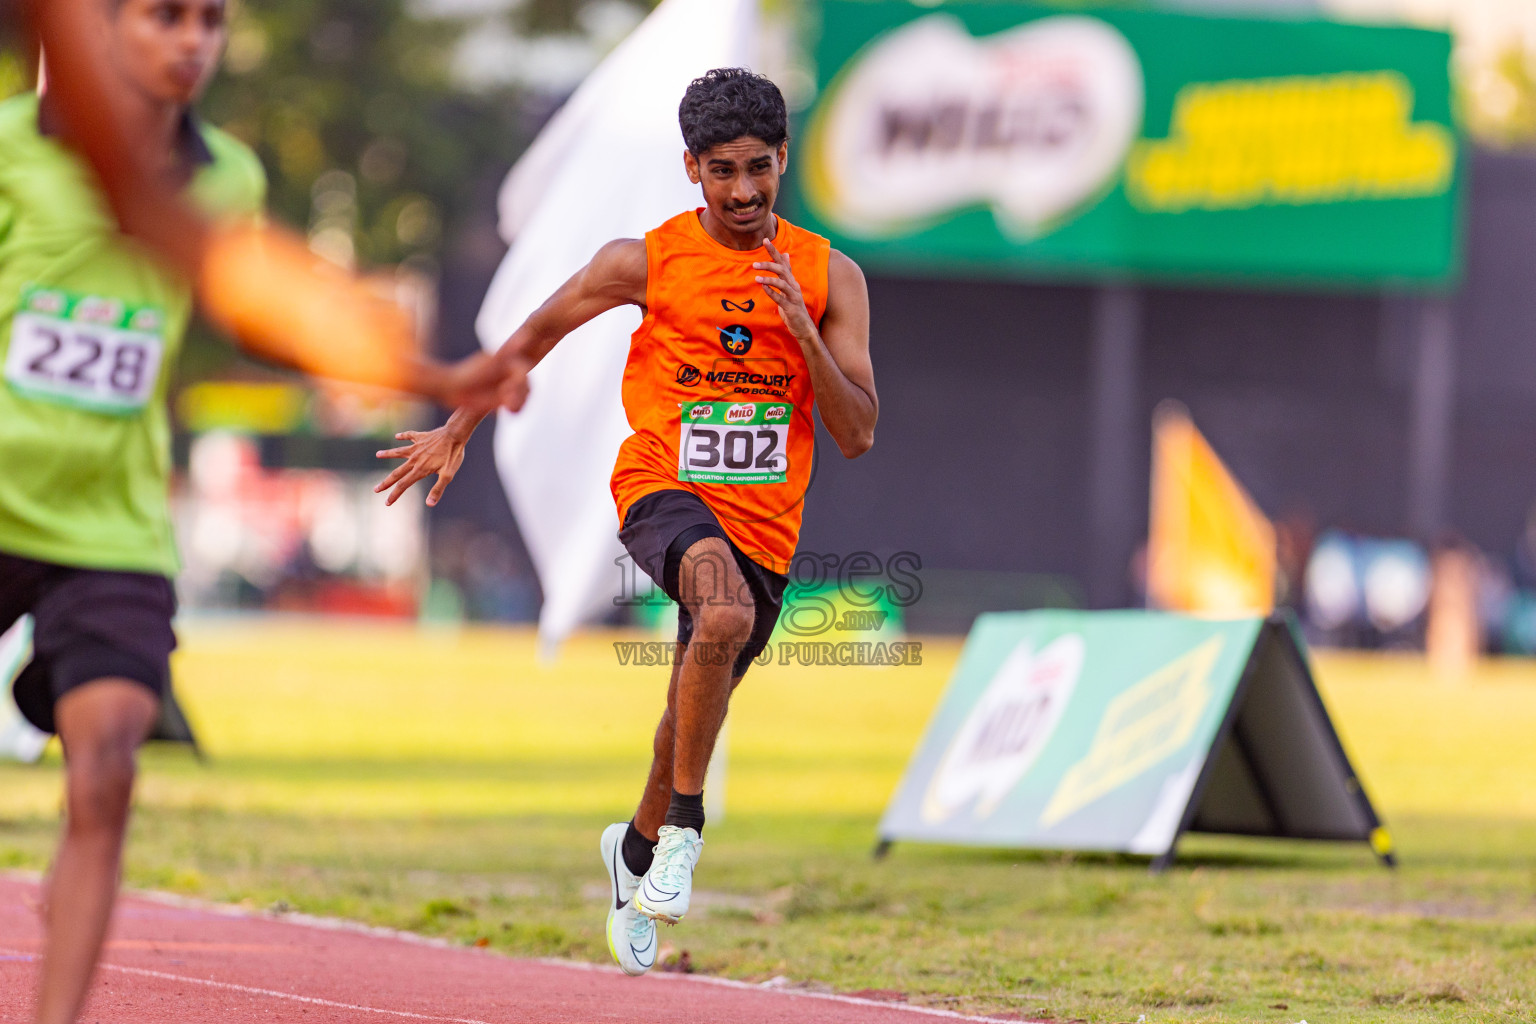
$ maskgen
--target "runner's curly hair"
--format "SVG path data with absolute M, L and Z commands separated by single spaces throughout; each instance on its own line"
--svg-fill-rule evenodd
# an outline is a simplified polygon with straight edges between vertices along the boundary
M 775 148 L 788 139 L 786 104 L 779 89 L 770 79 L 743 68 L 722 68 L 712 70 L 691 82 L 679 106 L 679 121 L 687 149 L 697 157 L 715 146 L 746 136 L 757 138 Z

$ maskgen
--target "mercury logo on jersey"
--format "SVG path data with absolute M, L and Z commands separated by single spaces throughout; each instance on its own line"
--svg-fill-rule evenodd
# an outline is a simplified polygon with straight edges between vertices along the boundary
M 751 350 L 753 339 L 752 332 L 745 326 L 738 324 L 725 327 L 717 328 L 722 346 L 728 354 L 739 357 L 747 354 Z
M 697 384 L 701 378 L 701 371 L 695 366 L 686 363 L 679 365 L 676 372 L 675 381 L 680 385 L 691 387 Z
M 708 383 L 720 385 L 747 384 L 778 388 L 786 388 L 799 375 L 795 374 L 776 374 L 770 375 L 754 373 L 746 371 L 711 371 L 703 376 Z

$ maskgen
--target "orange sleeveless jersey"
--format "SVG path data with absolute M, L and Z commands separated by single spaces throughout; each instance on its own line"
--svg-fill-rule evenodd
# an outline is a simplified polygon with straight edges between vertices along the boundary
M 673 218 L 647 234 L 647 313 L 633 337 L 623 379 L 623 403 L 633 433 L 621 446 L 611 482 L 621 524 L 635 500 L 662 489 L 681 489 L 696 493 L 715 514 L 731 541 L 754 561 L 776 572 L 786 573 L 798 542 L 804 495 L 810 480 L 814 448 L 813 391 L 802 351 L 759 283 L 752 263 L 770 260 L 765 249 L 734 251 L 708 236 L 695 209 Z M 788 256 L 812 319 L 819 323 L 827 307 L 829 240 L 778 219 L 775 247 Z

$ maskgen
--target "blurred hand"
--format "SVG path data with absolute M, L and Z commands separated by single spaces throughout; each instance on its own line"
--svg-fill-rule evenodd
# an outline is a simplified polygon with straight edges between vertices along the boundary
M 475 414 L 483 414 L 493 410 L 502 404 L 501 396 L 505 370 L 492 356 L 484 353 L 478 353 L 453 364 L 443 365 L 432 362 L 421 362 L 416 377 L 420 392 L 448 409 L 462 409 Z
M 525 357 L 479 353 L 447 366 L 424 360 L 418 361 L 414 370 L 412 390 L 431 398 L 444 406 L 478 418 L 498 408 L 514 412 L 520 410 L 528 395 L 527 373 L 532 366 Z
M 427 432 L 407 431 L 396 434 L 396 439 L 409 442 L 406 446 L 380 451 L 375 456 L 381 459 L 405 459 L 374 489 L 377 494 L 394 487 L 386 500 L 386 505 L 392 505 L 417 482 L 435 474 L 438 480 L 427 495 L 426 506 L 435 506 L 463 463 L 466 442 L 454 437 L 446 426 Z
M 498 402 L 501 407 L 513 412 L 520 411 L 527 399 L 529 392 L 528 374 L 533 364 L 527 357 L 520 354 L 504 354 L 499 357 L 502 375 L 498 390 Z

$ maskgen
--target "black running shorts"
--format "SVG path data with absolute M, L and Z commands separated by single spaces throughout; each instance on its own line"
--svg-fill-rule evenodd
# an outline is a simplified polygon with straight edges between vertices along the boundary
M 176 608 L 174 589 L 169 579 L 152 574 L 84 569 L 62 566 L 0 553 L 0 633 L 27 612 L 33 616 L 33 657 L 14 682 L 13 691 L 18 706 L 30 723 L 47 732 L 56 732 L 54 709 L 59 698 L 76 687 L 102 678 L 122 678 L 141 684 L 162 698 L 169 687 L 169 656 L 177 644 L 171 624 Z
M 740 677 L 767 646 L 781 611 L 788 577 L 762 567 L 741 551 L 728 537 L 717 518 L 698 496 L 689 491 L 668 489 L 645 495 L 631 505 L 618 536 L 633 559 L 679 606 L 677 642 L 689 644 L 694 630 L 691 613 L 682 605 L 679 589 L 679 566 L 687 549 L 705 537 L 719 537 L 726 543 L 747 586 L 747 596 L 754 604 L 754 625 L 748 641 L 734 659 L 733 677 Z

